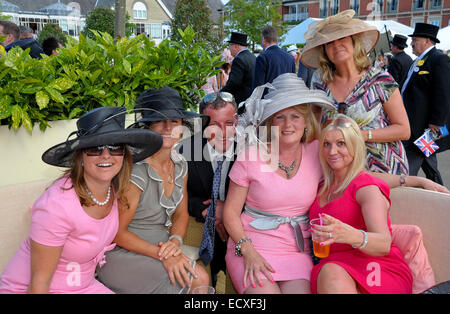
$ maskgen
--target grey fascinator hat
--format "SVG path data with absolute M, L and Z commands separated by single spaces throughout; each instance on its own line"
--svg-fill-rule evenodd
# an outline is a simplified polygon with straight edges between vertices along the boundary
M 160 134 L 149 130 L 141 129 L 125 129 L 126 108 L 122 107 L 101 107 L 92 110 L 84 114 L 77 122 L 77 130 L 71 133 L 65 142 L 56 145 L 48 149 L 42 156 L 42 160 L 48 164 L 60 167 L 70 167 L 72 156 L 75 151 L 88 148 L 102 145 L 121 144 L 127 145 L 135 162 L 142 160 L 150 156 L 159 150 L 162 145 L 162 138 Z M 74 136 L 75 138 L 69 139 Z
M 238 141 L 242 141 L 242 137 L 246 137 L 247 144 L 252 145 L 258 141 L 256 129 L 263 124 L 274 114 L 284 109 L 302 104 L 313 104 L 320 107 L 333 110 L 334 108 L 331 101 L 325 92 L 317 90 L 310 90 L 306 85 L 303 80 L 294 73 L 287 73 L 279 75 L 272 83 L 267 83 L 255 88 L 252 94 L 245 102 L 246 111 L 239 117 L 237 131 Z M 261 99 L 265 88 L 269 88 L 269 92 Z

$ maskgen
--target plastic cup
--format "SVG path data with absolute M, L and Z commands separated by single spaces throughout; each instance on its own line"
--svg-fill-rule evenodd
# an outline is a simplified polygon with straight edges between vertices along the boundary
M 198 286 L 192 290 L 192 294 L 215 294 L 215 288 L 211 286 Z
M 311 234 L 313 245 L 313 251 L 315 256 L 319 258 L 323 258 L 328 257 L 330 249 L 330 244 L 322 246 L 319 244 L 324 241 L 328 240 L 328 237 L 320 236 L 312 232 Z M 312 219 L 310 222 L 311 228 L 315 225 L 321 225 L 321 221 L 320 218 L 315 218 L 317 219 Z

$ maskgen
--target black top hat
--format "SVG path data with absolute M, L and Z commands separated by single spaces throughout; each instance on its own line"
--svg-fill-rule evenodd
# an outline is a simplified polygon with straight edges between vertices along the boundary
M 408 36 L 413 37 L 421 37 L 428 38 L 432 40 L 436 43 L 440 43 L 440 42 L 437 38 L 438 30 L 439 32 L 439 27 L 431 24 L 423 23 L 416 23 L 414 31 L 414 33 Z
M 407 37 L 402 35 L 397 34 L 395 35 L 394 35 L 393 39 L 390 43 L 396 46 L 401 49 L 408 47 L 407 43 Z
M 122 107 L 101 107 L 92 110 L 83 115 L 77 122 L 77 126 L 78 130 L 71 133 L 65 142 L 56 145 L 47 150 L 42 156 L 42 160 L 48 164 L 61 167 L 69 167 L 73 153 L 78 150 L 102 145 L 119 144 L 126 144 L 128 147 L 133 157 L 133 163 L 144 159 L 158 151 L 162 145 L 162 138 L 160 134 L 149 130 L 131 129 L 125 129 L 125 118 L 126 110 Z M 72 135 L 78 136 L 75 139 L 69 140 Z
M 247 39 L 247 34 L 240 33 L 236 32 L 232 32 L 231 35 L 230 39 L 227 41 L 230 43 L 238 44 L 242 46 L 248 46 Z
M 185 110 L 182 99 L 178 92 L 174 89 L 165 85 L 159 89 L 150 88 L 140 94 L 136 101 L 136 111 L 140 111 L 142 118 L 136 121 L 130 128 L 142 127 L 142 124 L 146 122 L 153 122 L 158 121 L 179 119 L 179 118 L 183 119 L 202 118 L 202 125 L 206 125 L 209 121 L 209 116 Z

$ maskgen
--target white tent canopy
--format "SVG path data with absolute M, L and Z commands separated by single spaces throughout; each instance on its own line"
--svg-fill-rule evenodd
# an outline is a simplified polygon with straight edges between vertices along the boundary
M 374 26 L 383 34 L 387 31 L 390 31 L 391 35 L 399 34 L 407 36 L 413 33 L 414 29 L 405 25 L 400 23 L 393 20 L 366 20 L 364 21 Z M 308 18 L 287 32 L 283 40 L 280 44 L 282 46 L 286 45 L 299 44 L 304 44 L 305 42 L 304 35 L 308 29 L 309 26 L 312 22 L 321 19 L 315 18 Z M 404 51 L 415 59 L 410 46 L 411 39 L 412 38 L 408 37 L 408 46 Z
M 446 27 L 439 30 L 437 37 L 440 41 L 440 43 L 436 45 L 436 48 L 446 50 L 450 50 L 450 25 Z

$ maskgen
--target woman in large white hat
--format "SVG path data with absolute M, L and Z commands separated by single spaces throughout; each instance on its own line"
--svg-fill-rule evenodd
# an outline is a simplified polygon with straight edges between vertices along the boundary
M 223 215 L 225 226 L 230 235 L 226 257 L 227 268 L 235 287 L 239 293 L 310 293 L 309 279 L 312 267 L 311 251 L 309 242 L 310 234 L 308 230 L 308 210 L 314 199 L 322 175 L 318 158 L 318 126 L 309 104 L 332 108 L 330 100 L 322 91 L 310 91 L 301 79 L 291 72 L 279 76 L 272 83 L 257 87 L 246 103 L 246 112 L 239 123 L 248 131 L 250 141 L 256 140 L 257 146 L 250 146 L 239 155 L 230 172 L 230 184 Z M 256 138 L 256 129 L 263 125 L 267 126 L 267 132 L 274 130 L 266 144 Z M 269 86 L 269 92 L 264 99 L 260 99 L 264 88 Z M 245 203 L 245 212 L 240 213 Z
M 410 138 L 409 122 L 397 84 L 389 73 L 377 67 L 371 67 L 371 61 L 367 55 L 375 46 L 379 38 L 379 33 L 377 29 L 358 19 L 353 18 L 354 10 L 346 10 L 311 25 L 304 37 L 307 41 L 301 57 L 302 63 L 311 68 L 318 69 L 312 77 L 311 88 L 321 90 L 327 93 L 332 100 L 334 108 L 330 110 L 322 110 L 322 123 L 326 125 L 339 112 L 347 115 L 354 119 L 360 127 L 367 147 L 367 162 L 369 170 L 394 174 L 408 174 L 408 164 L 405 151 L 401 141 Z

